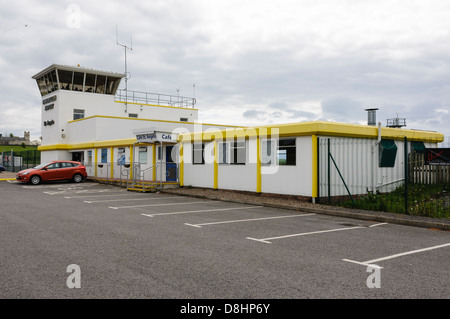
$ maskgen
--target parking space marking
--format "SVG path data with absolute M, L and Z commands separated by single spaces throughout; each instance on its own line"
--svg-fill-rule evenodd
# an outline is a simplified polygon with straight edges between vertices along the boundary
M 94 193 L 92 194 L 99 193 L 107 193 L 118 192 L 113 189 L 93 189 L 95 190 L 89 189 L 81 189 L 77 191 L 73 190 L 72 191 L 69 189 L 70 190 L 51 191 L 47 191 L 42 193 L 49 195 L 53 195 L 68 194 L 68 195 L 73 194 L 79 194 Z M 123 191 L 118 191 L 120 192 L 124 192 L 125 190 Z
M 352 260 L 348 259 L 341 259 L 344 261 L 362 265 L 365 266 L 370 266 L 381 261 L 387 260 L 404 256 L 412 254 L 414 254 L 427 251 L 441 248 L 445 247 L 450 246 L 450 242 L 445 244 L 439 245 L 431 247 L 420 249 L 410 251 L 402 253 L 400 253 L 388 256 L 375 259 L 362 262 Z
M 113 197 L 118 196 L 121 194 L 125 194 L 123 193 L 127 191 L 125 190 L 121 190 L 123 191 L 111 192 L 106 195 L 105 194 L 95 195 L 90 195 L 72 196 L 64 196 L 64 198 L 69 199 L 89 198 L 94 197 Z M 142 194 L 130 194 L 126 196 L 133 196 L 131 195 L 138 196 L 136 195 L 143 196 L 143 194 Z
M 97 203 L 106 202 L 125 201 L 133 201 L 150 200 L 169 199 L 180 198 L 179 196 L 169 197 L 156 197 L 146 196 L 146 198 L 133 198 L 115 199 L 97 200 L 92 200 L 94 201 L 86 200 L 82 202 L 89 203 Z
M 350 230 L 356 229 L 367 228 L 366 226 L 352 226 L 354 227 L 349 227 L 333 229 L 329 230 L 317 231 L 304 233 L 294 234 L 287 235 L 274 237 L 258 239 L 250 237 L 246 237 L 247 239 L 261 242 L 266 243 L 271 243 L 271 240 L 283 239 L 284 238 L 294 237 L 310 235 L 325 233 Z M 370 226 L 373 227 L 380 226 L 385 224 L 387 223 L 380 223 L 382 224 L 377 224 Z
M 67 184 L 47 185 L 23 185 L 22 187 L 26 189 L 42 189 L 51 188 L 49 189 L 55 188 L 68 189 L 76 187 L 78 188 L 94 186 L 99 186 L 102 184 L 75 184 L 71 183 L 73 184 Z
M 117 210 L 118 209 L 136 208 L 147 207 L 165 206 L 174 205 L 178 205 L 189 204 L 200 203 L 197 201 L 193 202 L 189 202 L 175 203 L 155 204 L 144 205 L 126 206 L 119 206 L 117 207 L 109 206 L 109 208 Z
M 175 212 L 167 213 L 147 214 L 140 214 L 147 217 L 150 217 L 166 215 L 173 215 L 184 214 L 197 213 L 206 212 L 225 211 L 234 210 L 249 209 L 260 208 L 264 206 L 240 206 L 242 207 L 222 208 L 215 209 L 199 210 L 187 211 Z
M 305 214 L 289 215 L 281 216 L 269 217 L 261 218 L 247 219 L 233 220 L 216 222 L 197 224 L 184 223 L 186 224 L 184 225 L 200 228 L 203 226 L 210 225 L 222 224 L 231 223 L 245 222 L 254 221 L 268 220 L 275 219 L 290 218 L 297 217 L 301 217 L 314 215 L 316 214 L 312 213 L 310 214 Z

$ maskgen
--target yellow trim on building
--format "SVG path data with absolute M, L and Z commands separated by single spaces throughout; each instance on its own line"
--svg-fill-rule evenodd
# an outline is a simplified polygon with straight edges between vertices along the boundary
M 68 144 L 58 144 L 39 146 L 38 149 L 39 151 L 62 150 L 92 149 L 96 147 L 100 148 L 101 147 L 105 148 L 106 147 L 120 147 L 132 145 L 137 142 L 136 138 L 130 138 L 128 139 L 122 139 L 102 141 L 88 142 L 84 143 Z
M 110 147 L 110 149 L 111 155 L 110 153 L 111 159 L 111 165 L 110 172 L 111 178 L 114 178 L 114 147 Z
M 134 150 L 133 145 L 131 145 L 129 146 L 130 152 L 130 179 L 133 179 L 133 166 L 134 154 Z
M 221 127 L 242 128 L 244 128 L 242 126 L 238 126 L 219 124 L 204 123 L 196 122 L 173 121 L 169 120 L 149 119 L 122 117 L 110 116 L 100 115 L 93 115 L 95 116 L 86 117 L 81 119 L 73 120 L 68 122 L 69 124 L 87 120 L 96 118 L 117 119 L 127 120 L 138 121 L 161 122 L 162 123 L 174 123 L 178 124 L 180 123 L 184 124 L 199 125 L 203 125 Z
M 180 143 L 179 150 L 179 184 L 180 186 L 184 186 L 184 152 L 183 143 Z
M 256 173 L 257 177 L 256 190 L 257 193 L 261 193 L 262 191 L 262 185 L 261 166 L 261 142 L 259 136 L 256 140 L 257 146 L 257 163 L 256 168 L 257 172 Z
M 94 166 L 94 175 L 95 179 L 97 176 L 97 172 L 98 158 L 98 148 L 94 148 L 95 155 L 94 158 L 95 158 L 94 163 L 95 163 Z
M 311 150 L 312 148 L 312 198 L 317 198 L 318 196 L 318 159 L 317 154 L 318 156 L 318 140 L 317 135 L 312 135 L 312 140 L 311 138 L 312 145 Z
M 317 135 L 328 136 L 370 138 L 376 139 L 378 136 L 378 127 L 374 126 L 318 121 L 304 122 L 296 123 L 244 128 L 229 128 L 221 130 L 179 134 L 179 140 L 188 141 L 209 141 L 218 139 L 249 138 L 268 136 L 277 136 L 281 137 Z M 406 136 L 409 141 L 424 141 L 436 143 L 441 143 L 444 139 L 444 135 L 438 132 L 417 130 L 381 127 L 381 138 L 386 139 L 403 140 Z

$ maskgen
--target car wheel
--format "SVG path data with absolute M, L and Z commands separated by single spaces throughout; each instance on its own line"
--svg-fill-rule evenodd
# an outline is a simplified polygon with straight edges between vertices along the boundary
M 83 180 L 83 176 L 80 174 L 76 174 L 73 176 L 73 180 L 75 183 L 79 183 Z
M 36 176 L 32 176 L 30 179 L 30 183 L 34 185 L 37 185 L 41 183 L 41 178 L 39 176 L 35 175 Z

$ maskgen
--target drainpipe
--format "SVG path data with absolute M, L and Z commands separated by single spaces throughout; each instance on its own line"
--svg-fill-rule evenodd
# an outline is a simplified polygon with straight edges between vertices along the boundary
M 373 182 L 372 188 L 372 192 L 375 193 L 376 191 L 377 186 L 378 182 L 378 155 L 378 148 L 381 141 L 381 122 L 378 122 L 378 132 L 377 140 L 372 149 L 372 154 L 374 163 L 373 164 L 373 175 L 372 184 Z

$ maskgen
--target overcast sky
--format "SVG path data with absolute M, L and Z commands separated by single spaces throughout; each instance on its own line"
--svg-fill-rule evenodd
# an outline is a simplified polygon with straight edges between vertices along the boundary
M 23 137 L 23 130 L 31 131 L 32 139 L 40 136 L 41 98 L 32 76 L 53 63 L 88 67 L 124 73 L 124 49 L 116 44 L 116 25 L 120 42 L 133 47 L 128 53 L 128 70 L 131 74 L 127 89 L 175 95 L 196 96 L 200 122 L 222 124 L 249 125 L 287 123 L 316 120 L 367 124 L 365 108 L 378 107 L 377 119 L 385 127 L 387 118 L 406 118 L 407 128 L 439 131 L 450 137 L 450 1 L 446 0 L 238 0 L 62 1 L 0 0 L 0 133 L 13 133 Z

